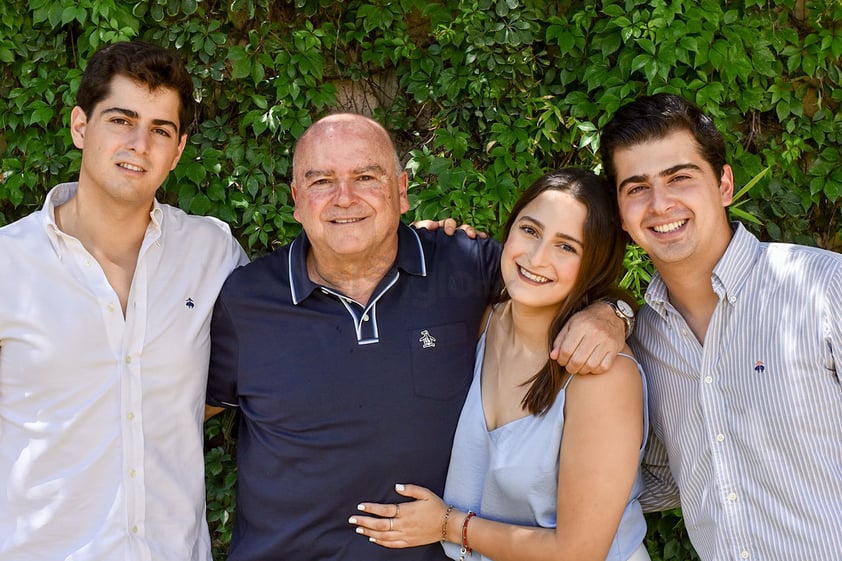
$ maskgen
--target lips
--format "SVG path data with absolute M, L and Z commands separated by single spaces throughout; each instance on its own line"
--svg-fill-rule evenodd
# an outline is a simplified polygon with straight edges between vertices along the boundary
M 669 223 L 655 226 L 651 227 L 655 232 L 662 233 L 670 233 L 675 231 L 679 229 L 687 223 L 687 220 L 680 220 Z
M 120 167 L 127 170 L 137 172 L 141 172 L 145 171 L 144 169 L 138 166 L 128 163 L 122 162 L 117 164 Z
M 518 265 L 518 269 L 521 275 L 531 281 L 542 284 L 550 282 L 550 279 L 533 273 Z

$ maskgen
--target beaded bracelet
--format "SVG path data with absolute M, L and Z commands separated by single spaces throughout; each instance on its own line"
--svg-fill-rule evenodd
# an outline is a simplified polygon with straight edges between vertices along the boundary
M 441 543 L 443 546 L 446 540 L 447 525 L 450 514 L 455 506 L 453 505 L 449 505 L 443 517 L 442 526 L 441 539 Z
M 460 557 L 459 561 L 465 561 L 466 555 L 470 555 L 472 553 L 472 549 L 469 547 L 468 542 L 467 536 L 468 526 L 470 519 L 476 515 L 474 512 L 469 510 L 465 519 L 462 526 L 462 545 L 460 551 Z

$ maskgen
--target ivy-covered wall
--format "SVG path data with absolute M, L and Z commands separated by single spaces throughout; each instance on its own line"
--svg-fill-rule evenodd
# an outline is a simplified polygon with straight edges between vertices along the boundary
M 272 0 L 7 0 L 0 4 L 0 226 L 37 209 L 51 185 L 77 177 L 80 159 L 66 128 L 84 63 L 99 46 L 118 40 L 141 38 L 177 49 L 188 62 L 201 106 L 182 160 L 165 185 L 160 198 L 195 213 L 212 214 L 229 222 L 251 255 L 262 254 L 298 233 L 289 195 L 291 145 L 313 120 L 338 108 L 370 113 L 392 130 L 412 178 L 410 219 L 450 216 L 495 233 L 520 190 L 543 172 L 566 164 L 598 168 L 599 129 L 620 105 L 644 93 L 673 92 L 693 99 L 714 117 L 726 135 L 739 186 L 748 186 L 732 211 L 764 239 L 796 241 L 842 251 L 842 86 L 842 0 L 566 0 L 378 0 L 372 1 Z M 217 551 L 222 559 L 230 534 L 235 477 L 230 417 L 222 416 L 208 423 L 208 506 Z M 649 546 L 653 559 L 695 559 L 675 512 L 650 516 Z M 639 292 L 646 285 L 648 265 L 638 249 L 629 249 L 627 283 Z

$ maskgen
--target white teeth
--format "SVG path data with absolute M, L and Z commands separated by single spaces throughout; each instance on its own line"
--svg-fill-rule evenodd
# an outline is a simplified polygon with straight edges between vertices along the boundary
M 550 282 L 550 279 L 542 276 L 533 274 L 522 267 L 519 267 L 519 270 L 522 275 L 528 279 L 534 282 L 541 283 L 545 283 Z
M 678 229 L 686 223 L 686 220 L 678 221 L 662 225 L 654 226 L 652 229 L 659 233 L 667 233 L 672 232 Z
M 357 222 L 361 220 L 362 219 L 355 218 L 353 219 L 338 219 L 334 220 L 335 223 L 340 224 L 348 224 Z
M 124 168 L 132 171 L 136 171 L 140 172 L 143 171 L 143 168 L 131 164 L 125 163 L 121 163 L 120 166 Z

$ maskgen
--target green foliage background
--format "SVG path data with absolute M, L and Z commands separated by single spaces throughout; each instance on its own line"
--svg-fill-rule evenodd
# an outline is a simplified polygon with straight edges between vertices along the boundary
M 747 186 L 731 211 L 764 239 L 795 241 L 839 250 L 842 195 L 842 23 L 842 0 L 657 0 L 551 1 L 533 0 L 348 1 L 190 0 L 8 0 L 0 5 L 0 226 L 36 210 L 52 184 L 76 179 L 81 154 L 73 148 L 67 126 L 84 63 L 96 49 L 112 41 L 140 38 L 177 49 L 187 61 L 201 106 L 184 155 L 159 197 L 194 213 L 214 215 L 228 221 L 252 256 L 264 253 L 298 233 L 288 189 L 293 142 L 314 119 L 339 108 L 372 114 L 392 130 L 407 168 L 412 171 L 410 219 L 452 216 L 495 234 L 520 190 L 545 171 L 570 164 L 598 169 L 598 130 L 619 106 L 643 93 L 674 92 L 693 99 L 713 116 L 726 135 L 739 186 Z M 235 480 L 231 416 L 220 416 L 207 425 L 208 506 L 216 553 L 222 559 L 230 538 Z M 650 515 L 648 544 L 653 560 L 695 559 L 677 512 Z M 638 248 L 629 248 L 625 283 L 640 294 L 649 278 L 650 267 Z

